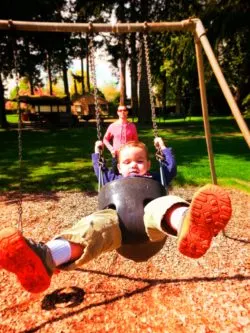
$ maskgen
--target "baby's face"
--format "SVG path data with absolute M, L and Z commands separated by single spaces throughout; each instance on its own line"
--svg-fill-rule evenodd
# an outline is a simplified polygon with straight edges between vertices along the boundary
M 121 174 L 125 177 L 136 175 L 141 176 L 145 175 L 150 168 L 150 162 L 147 158 L 146 153 L 142 148 L 138 147 L 127 147 L 123 149 L 122 149 L 120 153 L 119 158 L 118 169 Z

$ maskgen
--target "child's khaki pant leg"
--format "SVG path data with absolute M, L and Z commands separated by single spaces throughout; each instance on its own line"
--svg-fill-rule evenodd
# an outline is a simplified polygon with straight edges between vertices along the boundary
M 62 269 L 70 270 L 80 266 L 84 264 L 97 257 L 104 252 L 111 251 L 120 247 L 122 239 L 121 232 L 119 226 L 118 216 L 116 211 L 111 209 L 107 209 L 98 211 L 90 215 L 85 217 L 78 222 L 71 228 L 62 232 L 62 233 L 54 238 L 62 238 L 66 239 L 71 242 L 82 245 L 84 249 L 82 256 L 77 260 L 69 265 L 65 265 Z
M 161 225 L 162 219 L 166 212 L 174 205 L 178 203 L 182 203 L 189 206 L 189 203 L 183 199 L 177 196 L 171 195 L 160 197 L 153 200 L 146 205 L 144 209 L 144 222 L 146 231 L 148 236 L 151 241 L 157 241 L 161 240 L 166 236 L 166 232 L 163 230 Z

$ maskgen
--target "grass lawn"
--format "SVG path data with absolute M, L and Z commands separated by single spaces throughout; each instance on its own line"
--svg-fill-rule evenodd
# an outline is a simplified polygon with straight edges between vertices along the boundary
M 94 143 L 97 138 L 95 123 L 84 123 L 81 127 L 68 129 L 53 129 L 33 130 L 24 128 L 22 132 L 22 167 L 23 191 L 77 190 L 87 190 L 91 191 L 97 189 L 97 182 L 92 170 L 90 156 L 93 150 Z M 163 137 L 168 146 L 172 147 L 176 157 L 178 168 L 178 174 L 173 183 L 174 186 L 194 185 L 199 186 L 211 181 L 210 172 L 202 119 L 198 117 L 183 121 L 183 119 L 162 121 L 158 123 L 158 134 Z M 228 187 L 234 187 L 250 193 L 249 149 L 235 121 L 231 116 L 221 118 L 211 118 L 210 122 L 215 163 L 215 167 L 218 180 L 218 184 Z M 2 149 L 0 153 L 0 186 L 2 191 L 17 190 L 20 177 L 18 155 L 18 132 L 14 129 L 0 130 L 0 137 L 2 144 Z M 154 159 L 153 132 L 151 127 L 137 125 L 140 139 L 148 145 L 152 161 L 152 168 L 158 168 L 158 162 Z M 11 115 L 7 117 L 10 123 L 16 123 L 16 115 Z M 106 152 L 105 157 L 109 160 L 111 156 Z M 103 134 L 105 129 L 108 124 L 103 125 Z

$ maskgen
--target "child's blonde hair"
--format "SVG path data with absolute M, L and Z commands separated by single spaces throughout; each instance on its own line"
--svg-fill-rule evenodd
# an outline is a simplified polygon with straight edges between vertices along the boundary
M 147 147 L 143 142 L 139 141 L 128 141 L 128 142 L 124 144 L 119 148 L 117 156 L 118 161 L 119 163 L 120 158 L 120 154 L 125 148 L 130 147 L 138 147 L 140 148 L 145 152 L 147 160 L 149 160 L 149 155 Z

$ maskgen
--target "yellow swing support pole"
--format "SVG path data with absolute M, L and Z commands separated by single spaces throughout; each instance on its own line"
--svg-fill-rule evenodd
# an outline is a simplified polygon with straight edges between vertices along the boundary
M 200 93 L 202 110 L 204 126 L 207 148 L 209 160 L 210 168 L 211 175 L 213 184 L 217 184 L 217 179 L 215 170 L 214 159 L 211 136 L 210 126 L 208 116 L 208 109 L 206 91 L 204 76 L 204 72 L 203 59 L 201 45 L 199 40 L 195 37 L 195 46 L 196 54 L 197 66 L 199 81 Z

